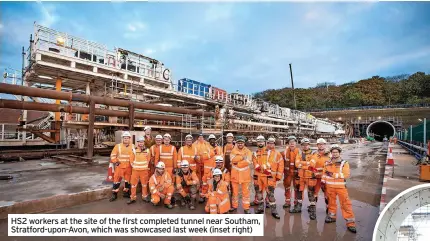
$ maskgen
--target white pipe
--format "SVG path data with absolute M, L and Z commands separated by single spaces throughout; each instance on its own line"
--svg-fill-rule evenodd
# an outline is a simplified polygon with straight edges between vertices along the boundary
M 295 121 L 289 121 L 281 119 L 274 118 L 263 116 L 253 115 L 253 118 L 265 120 L 278 122 L 287 123 L 296 124 L 299 122 Z

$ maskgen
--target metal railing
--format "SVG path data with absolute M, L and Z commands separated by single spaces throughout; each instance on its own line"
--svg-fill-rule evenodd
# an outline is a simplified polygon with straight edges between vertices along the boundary
M 408 150 L 410 154 L 413 154 L 418 161 L 422 160 L 426 155 L 429 155 L 427 147 L 427 145 L 424 145 L 424 147 L 411 144 L 407 142 L 398 140 L 397 142 L 403 147 Z M 420 162 L 416 163 L 419 164 L 419 163 Z

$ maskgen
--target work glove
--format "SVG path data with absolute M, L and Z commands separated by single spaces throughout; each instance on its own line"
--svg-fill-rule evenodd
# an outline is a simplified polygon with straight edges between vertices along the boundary
M 161 192 L 159 195 L 161 199 L 163 199 L 167 196 L 163 194 Z

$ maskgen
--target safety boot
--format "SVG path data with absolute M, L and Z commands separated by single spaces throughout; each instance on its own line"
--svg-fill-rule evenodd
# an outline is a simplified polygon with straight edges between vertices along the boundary
M 228 211 L 231 213 L 236 211 L 238 209 L 233 207 Z
M 165 207 L 169 209 L 172 209 L 173 207 L 173 205 L 169 204 L 165 204 Z
M 127 201 L 128 206 L 130 204 L 132 204 L 136 202 L 136 200 L 133 200 L 129 199 L 131 200 Z
M 195 198 L 192 198 L 189 203 L 189 209 L 191 210 L 195 210 Z
M 264 202 L 260 202 L 262 203 L 259 203 L 257 210 L 256 209 L 255 213 L 258 214 L 264 213 Z
M 250 210 L 249 209 L 245 209 L 244 212 L 244 214 L 251 214 Z
M 143 201 L 147 203 L 149 203 L 151 198 L 150 195 L 145 196 L 147 197 L 142 198 Z
M 291 210 L 290 209 L 290 213 L 301 213 L 302 203 L 297 203 L 293 206 L 295 207 Z
M 326 216 L 325 221 L 325 223 L 331 223 L 336 222 L 336 219 L 329 216 Z
M 311 220 L 315 220 L 316 218 L 316 206 L 314 205 L 310 205 L 308 208 L 309 216 Z
M 280 217 L 278 213 L 276 208 L 276 204 L 273 204 L 271 207 L 270 205 L 271 211 L 272 216 L 276 219 L 280 219 Z
M 131 194 L 131 191 L 129 190 L 125 192 L 123 192 L 123 197 L 126 198 L 130 198 Z
M 355 226 L 351 226 L 346 228 L 348 229 L 348 230 L 353 233 L 356 233 L 357 231 Z
M 285 209 L 289 209 L 291 207 L 291 203 L 289 201 L 287 202 L 283 205 L 284 210 Z
M 204 197 L 200 197 L 199 202 L 201 204 L 205 202 L 205 198 Z
M 117 198 L 117 193 L 115 192 L 113 192 L 111 197 L 109 201 L 112 202 L 116 200 Z

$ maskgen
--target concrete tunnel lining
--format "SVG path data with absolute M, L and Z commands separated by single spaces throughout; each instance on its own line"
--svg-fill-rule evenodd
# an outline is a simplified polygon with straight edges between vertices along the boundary
M 396 134 L 396 129 L 393 124 L 387 121 L 381 120 L 380 120 L 372 122 L 367 128 L 366 131 L 366 135 L 370 137 L 370 133 L 373 133 L 380 136 L 375 136 L 375 139 L 381 141 L 383 140 L 384 136 L 387 136 L 387 138 Z
M 412 213 L 419 208 L 430 204 L 430 184 L 423 184 L 411 188 L 401 193 L 388 204 L 381 215 L 377 223 L 374 234 L 373 241 L 390 241 L 397 240 L 398 231 L 400 228 L 404 220 Z

